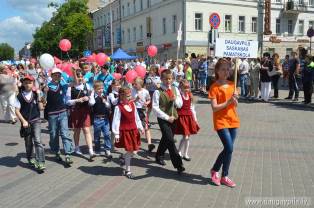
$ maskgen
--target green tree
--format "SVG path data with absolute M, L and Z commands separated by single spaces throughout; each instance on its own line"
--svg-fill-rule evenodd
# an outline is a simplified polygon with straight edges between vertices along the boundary
M 90 35 L 93 29 L 92 22 L 88 14 L 87 0 L 68 0 L 67 2 L 61 5 L 54 5 L 50 3 L 47 7 L 54 7 L 58 10 L 53 14 L 53 16 L 48 22 L 44 22 L 40 28 L 37 28 L 35 34 L 33 35 L 34 39 L 31 49 L 32 54 L 38 56 L 43 53 L 49 53 L 56 56 L 60 57 L 67 58 L 67 54 L 61 51 L 58 45 L 60 40 L 65 38 L 71 40 L 72 47 L 69 53 L 70 57 L 76 57 L 80 56 L 82 52 L 87 46 L 87 39 Z
M 0 46 L 0 61 L 7 60 L 15 59 L 14 58 L 14 48 L 12 48 L 9 44 L 5 43 L 1 43 Z

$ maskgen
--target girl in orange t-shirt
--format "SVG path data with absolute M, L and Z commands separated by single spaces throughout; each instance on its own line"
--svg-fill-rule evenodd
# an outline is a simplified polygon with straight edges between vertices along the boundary
M 235 87 L 233 82 L 226 80 L 229 76 L 230 62 L 225 59 L 219 59 L 215 67 L 215 73 L 216 81 L 211 87 L 208 96 L 211 100 L 211 104 L 213 112 L 213 120 L 214 128 L 217 132 L 220 139 L 224 147 L 223 151 L 219 155 L 216 161 L 211 170 L 211 179 L 214 184 L 218 186 L 221 184 L 231 187 L 235 187 L 236 185 L 228 176 L 228 172 L 231 161 L 233 149 L 233 145 L 236 137 L 237 130 L 240 126 L 240 121 L 236 111 L 238 100 L 237 93 L 235 93 Z M 219 172 L 222 165 L 222 176 L 220 179 Z

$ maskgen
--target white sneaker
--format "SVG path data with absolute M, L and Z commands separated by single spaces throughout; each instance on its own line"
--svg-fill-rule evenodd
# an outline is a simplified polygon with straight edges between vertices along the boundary
M 75 154 L 80 155 L 82 155 L 82 153 L 79 146 L 75 147 L 75 152 L 74 150 Z

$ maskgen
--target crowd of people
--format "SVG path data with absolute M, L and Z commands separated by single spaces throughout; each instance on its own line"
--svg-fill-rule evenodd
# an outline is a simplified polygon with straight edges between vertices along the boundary
M 298 58 L 295 52 L 281 61 L 279 55 L 265 53 L 263 57 L 249 60 L 245 59 L 214 58 L 203 56 L 197 56 L 193 53 L 182 60 L 170 60 L 163 63 L 154 62 L 148 65 L 142 58 L 127 62 L 119 61 L 109 63 L 102 66 L 84 61 L 70 61 L 74 64 L 69 74 L 56 67 L 52 69 L 42 69 L 40 65 L 34 61 L 27 66 L 21 65 L 0 65 L 0 94 L 4 120 L 14 124 L 19 120 L 21 124 L 20 134 L 25 140 L 26 154 L 29 164 L 42 173 L 45 169 L 45 157 L 44 148 L 41 142 L 41 123 L 47 120 L 50 138 L 49 145 L 57 161 L 64 161 L 69 167 L 73 162 L 71 154 L 82 155 L 79 142 L 81 129 L 89 152 L 89 160 L 93 161 L 96 156 L 103 154 L 108 158 L 112 158 L 112 150 L 116 148 L 124 148 L 125 152 L 120 158 L 121 165 L 124 166 L 123 173 L 127 178 L 134 178 L 131 168 L 131 158 L 139 151 L 141 143 L 141 133 L 147 140 L 147 150 L 151 152 L 156 148 L 151 139 L 150 124 L 150 115 L 152 111 L 157 115 L 157 119 L 162 135 L 155 156 L 156 162 L 162 166 L 166 164 L 164 159 L 165 151 L 169 151 L 171 162 L 180 175 L 185 170 L 182 160 L 191 161 L 189 154 L 190 137 L 200 130 L 194 105 L 193 90 L 208 94 L 212 106 L 214 128 L 220 138 L 224 148 L 218 157 L 211 171 L 212 182 L 217 185 L 224 184 L 232 188 L 236 184 L 228 177 L 228 173 L 237 129 L 241 126 L 236 110 L 239 96 L 245 99 L 260 99 L 267 102 L 270 97 L 272 84 L 274 89 L 273 98 L 279 98 L 279 81 L 282 76 L 284 86 L 288 81 L 290 90 L 288 98 L 297 101 L 299 97 L 299 80 L 302 80 L 305 100 L 305 104 L 310 104 L 313 90 L 314 66 L 314 58 L 304 52 Z M 138 77 L 130 82 L 123 76 L 135 67 L 139 64 L 148 70 L 144 78 Z M 237 85 L 240 89 L 239 94 L 232 79 L 235 69 L 238 69 L 238 76 Z M 174 135 L 183 135 L 177 148 L 175 144 Z M 62 157 L 59 142 L 61 136 L 65 158 Z M 69 129 L 73 130 L 73 136 L 74 144 L 70 137 Z M 219 171 L 222 166 L 222 178 L 219 177 Z M 104 141 L 99 141 L 102 132 Z M 41 111 L 45 113 L 41 119 Z M 121 74 L 117 78 L 114 74 Z

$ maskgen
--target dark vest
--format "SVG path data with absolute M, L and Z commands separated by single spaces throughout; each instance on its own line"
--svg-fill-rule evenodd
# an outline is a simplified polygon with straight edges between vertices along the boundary
M 88 96 L 88 91 L 85 83 L 84 86 L 83 90 L 79 90 L 74 87 L 71 87 L 71 97 L 72 101 L 74 99 L 78 99 L 83 97 Z M 76 102 L 75 107 L 88 107 L 88 101 L 86 101 L 82 103 L 77 103 Z
M 129 103 L 132 110 L 133 111 L 129 112 L 123 107 L 123 104 L 119 104 L 118 106 L 120 110 L 121 114 L 120 125 L 120 129 L 118 130 L 132 130 L 137 129 L 135 118 L 135 106 L 133 102 L 131 102 Z
M 95 104 L 93 106 L 93 115 L 96 116 L 106 116 L 104 117 L 109 118 L 109 111 L 105 104 L 104 102 L 103 104 L 102 98 L 98 96 L 99 97 L 95 98 Z
M 29 101 L 24 97 L 23 93 L 19 93 L 17 97 L 18 101 L 20 102 L 21 106 L 20 112 L 24 119 L 30 122 L 32 122 L 40 119 L 40 112 L 38 104 L 38 97 L 36 93 L 34 92 L 32 92 L 32 96 L 30 100 Z
M 178 117 L 178 115 L 176 107 L 174 105 L 174 101 L 170 101 L 169 97 L 165 90 L 164 90 L 160 88 L 159 91 L 160 95 L 159 100 L 159 108 L 165 113 L 169 116 L 174 116 L 175 119 L 179 118 Z M 175 87 L 172 86 L 171 89 L 174 95 L 176 96 L 176 92 Z
M 52 90 L 54 89 L 49 88 L 47 95 L 47 104 L 45 108 L 45 111 L 49 114 L 59 113 L 62 112 L 66 111 L 67 108 L 65 103 L 64 100 L 64 96 L 60 85 L 59 83 L 56 91 Z

